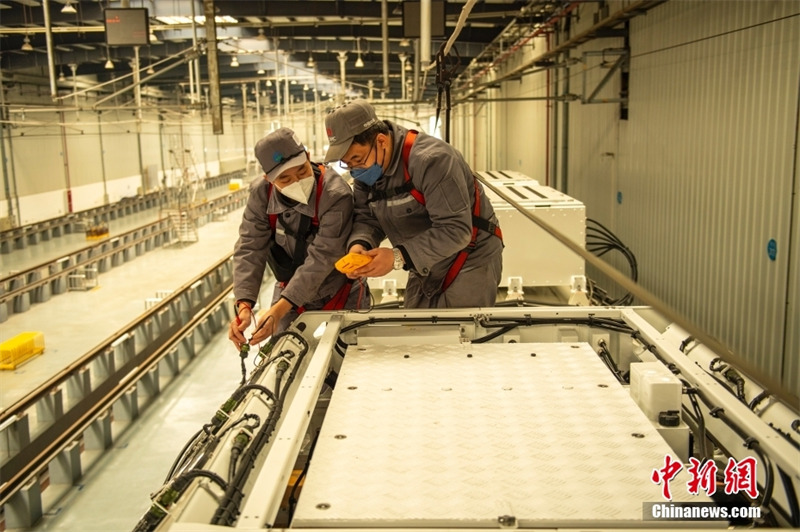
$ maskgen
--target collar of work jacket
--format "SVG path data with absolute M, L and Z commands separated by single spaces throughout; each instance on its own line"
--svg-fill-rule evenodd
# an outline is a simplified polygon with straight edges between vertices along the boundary
M 387 120 L 385 122 L 389 129 L 393 148 L 392 151 L 392 158 L 388 167 L 381 179 L 376 185 L 376 188 L 384 189 L 388 186 L 386 182 L 388 177 L 394 176 L 402 162 L 402 153 L 404 140 L 408 129 Z

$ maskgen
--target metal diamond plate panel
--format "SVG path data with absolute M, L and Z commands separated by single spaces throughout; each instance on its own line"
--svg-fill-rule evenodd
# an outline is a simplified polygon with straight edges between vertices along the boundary
M 661 487 L 649 480 L 652 470 L 663 467 L 665 455 L 673 452 L 587 344 L 517 344 L 382 346 L 360 346 L 348 350 L 294 518 L 294 527 L 391 526 L 497 527 L 499 516 L 513 515 L 520 526 L 545 526 L 642 525 L 642 502 L 661 501 Z M 670 482 L 674 501 L 708 501 L 687 493 L 685 470 Z

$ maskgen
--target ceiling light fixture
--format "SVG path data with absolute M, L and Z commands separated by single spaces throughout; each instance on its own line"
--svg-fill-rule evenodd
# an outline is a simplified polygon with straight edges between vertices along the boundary
M 266 40 L 266 38 L 263 27 L 258 29 L 258 34 L 256 38 L 256 39 L 261 41 Z
M 306 65 L 309 68 L 313 68 L 315 65 L 316 64 L 314 59 L 311 53 L 309 53 L 309 56 Z
M 28 34 L 26 34 L 23 40 L 23 45 L 22 43 L 21 50 L 24 51 L 32 51 L 33 49 L 33 45 L 32 47 L 31 42 Z
M 72 0 L 67 0 L 65 4 L 61 10 L 61 13 L 66 14 L 74 14 L 78 12 L 76 10 L 72 3 Z
M 232 59 L 230 65 L 232 67 L 239 67 L 239 64 L 237 55 L 233 54 Z
M 266 86 L 269 87 L 271 87 L 273 85 L 271 80 L 268 79 L 266 82 Z
M 265 69 L 261 68 L 259 70 L 258 68 L 257 74 L 262 75 L 266 74 Z
M 409 47 L 411 43 L 410 43 L 409 39 L 405 38 L 402 38 L 399 44 L 402 47 Z
M 64 75 L 63 67 L 60 71 L 60 73 L 58 79 L 59 82 L 65 82 L 66 80 L 65 73 Z
M 357 59 L 355 63 L 355 67 L 358 68 L 362 68 L 364 67 L 364 63 L 361 57 L 360 43 L 360 39 L 357 39 Z
M 108 58 L 104 66 L 105 66 L 105 69 L 112 70 L 114 69 L 114 64 L 110 58 Z

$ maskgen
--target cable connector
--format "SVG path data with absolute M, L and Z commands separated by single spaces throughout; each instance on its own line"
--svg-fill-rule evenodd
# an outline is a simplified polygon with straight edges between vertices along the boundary
M 214 416 L 211 420 L 211 425 L 216 429 L 222 426 L 229 418 L 230 413 L 238 403 L 238 400 L 233 397 L 231 397 L 224 403 L 221 406 L 217 411 Z
M 232 451 L 235 451 L 240 454 L 250 441 L 252 439 L 252 435 L 250 431 L 246 429 L 242 429 L 234 438 L 232 446 Z
M 271 351 L 274 346 L 273 338 L 271 337 L 259 350 L 257 355 L 262 359 L 266 358 Z
M 760 445 L 760 444 L 759 440 L 754 437 L 750 436 L 752 437 L 748 437 L 743 443 L 743 446 L 748 449 L 752 449 L 756 446 Z
M 250 349 L 250 345 L 247 343 L 242 343 L 239 350 L 239 355 L 242 359 L 246 359 L 249 353 Z
M 725 376 L 727 380 L 735 384 L 744 383 L 744 379 L 732 368 L 724 372 L 724 376 Z

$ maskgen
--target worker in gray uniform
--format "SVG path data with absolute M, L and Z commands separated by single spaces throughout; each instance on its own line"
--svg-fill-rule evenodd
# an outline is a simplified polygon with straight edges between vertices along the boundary
M 334 263 L 345 254 L 347 238 L 352 226 L 353 199 L 351 188 L 336 172 L 311 162 L 308 153 L 294 132 L 288 128 L 280 128 L 258 141 L 255 147 L 255 155 L 265 173 L 264 178 L 252 182 L 234 251 L 233 289 L 236 303 L 236 315 L 229 325 L 229 339 L 239 348 L 248 341 L 243 334 L 254 320 L 253 307 L 258 297 L 265 269 L 268 264 L 276 280 L 271 306 L 261 318 L 249 343 L 255 344 L 284 329 L 304 310 L 368 309 L 369 305 L 369 289 L 363 280 L 352 280 L 334 269 Z
M 447 143 L 430 135 L 410 130 L 390 121 L 379 120 L 370 104 L 363 100 L 356 100 L 333 109 L 325 118 L 329 146 L 324 162 L 339 160 L 354 179 L 354 224 L 348 243 L 348 251 L 369 255 L 373 259 L 370 263 L 349 274 L 351 278 L 384 276 L 393 269 L 403 269 L 409 272 L 404 298 L 404 308 L 428 308 L 494 306 L 502 269 L 502 236 L 494 211 L 481 186 L 461 154 Z M 378 247 L 386 236 L 394 247 Z

